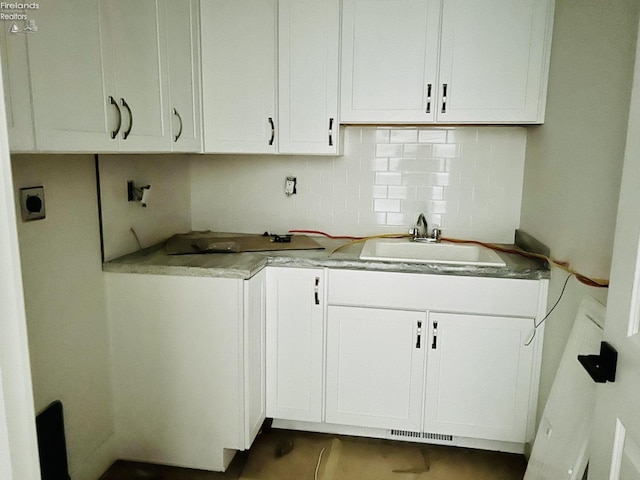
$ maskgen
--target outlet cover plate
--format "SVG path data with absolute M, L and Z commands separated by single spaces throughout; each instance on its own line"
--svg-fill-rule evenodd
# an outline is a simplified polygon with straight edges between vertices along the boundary
M 43 219 L 45 218 L 45 211 L 44 186 L 37 186 L 39 187 L 20 188 L 20 206 L 22 218 L 24 222 Z

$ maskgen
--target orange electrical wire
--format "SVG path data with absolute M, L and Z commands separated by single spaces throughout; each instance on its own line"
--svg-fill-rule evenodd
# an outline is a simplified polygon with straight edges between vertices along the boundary
M 567 262 L 555 260 L 545 255 L 529 252 L 516 248 L 505 247 L 495 244 L 472 240 L 459 239 L 446 237 L 442 237 L 440 240 L 452 243 L 464 243 L 475 244 L 504 253 L 515 254 L 528 258 L 532 258 L 546 261 L 550 265 L 552 264 L 565 271 L 575 276 L 578 281 L 588 286 L 600 288 L 608 288 L 610 280 L 606 279 L 592 278 L 579 273 L 571 268 Z M 408 234 L 386 234 L 360 237 L 352 236 L 335 236 L 322 231 L 312 230 L 294 229 L 296 230 L 289 230 L 289 233 L 297 233 L 321 235 L 331 239 L 351 240 L 352 241 L 335 249 L 330 253 L 332 254 L 339 249 L 351 244 L 372 238 L 403 238 L 412 236 Z

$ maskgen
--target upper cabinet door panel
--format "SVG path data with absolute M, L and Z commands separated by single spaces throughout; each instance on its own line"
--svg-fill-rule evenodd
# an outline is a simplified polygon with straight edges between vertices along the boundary
M 534 123 L 543 119 L 546 94 L 548 63 L 549 35 L 553 13 L 553 0 L 488 0 L 480 2 L 473 0 L 444 0 L 443 5 L 438 115 L 438 122 Z
M 339 0 L 279 0 L 279 63 L 279 153 L 326 154 L 338 154 L 338 131 L 339 32 L 340 4 Z
M 26 151 L 33 151 L 35 148 L 32 113 L 29 86 L 29 72 L 27 52 L 27 35 L 22 33 L 10 34 L 8 26 L 0 31 L 0 57 L 2 61 L 2 72 L 6 113 L 10 147 L 11 152 Z M 14 22 L 22 29 L 26 26 L 26 22 Z
M 35 13 L 38 30 L 28 36 L 29 60 L 37 143 L 39 151 L 91 152 L 117 150 L 117 143 L 111 140 L 109 133 L 115 126 L 115 110 L 110 113 L 107 92 L 113 84 L 103 65 L 104 39 L 100 34 L 104 27 L 101 17 L 98 0 L 66 0 L 62 2 L 43 2 Z M 112 114 L 113 126 L 108 124 L 108 113 Z
M 205 152 L 258 153 L 277 153 L 276 82 L 276 28 L 277 0 L 206 0 L 201 3 L 201 39 L 202 59 L 204 148 Z
M 345 0 L 343 6 L 341 119 L 342 123 L 357 122 L 428 122 L 434 120 L 434 110 L 433 99 L 435 95 L 440 9 L 440 0 Z
M 170 99 L 167 103 L 171 116 L 171 151 L 182 151 L 199 152 L 201 148 L 200 87 L 199 52 L 199 34 L 198 1 L 190 0 L 186 2 L 178 2 L 174 0 L 163 0 L 162 4 L 166 20 L 165 29 L 167 40 L 168 64 L 168 78 L 170 94 Z
M 109 0 L 106 10 L 108 17 L 108 24 L 113 47 L 113 56 L 115 67 L 115 88 L 123 115 L 123 123 L 121 139 L 121 151 L 170 151 L 168 127 L 169 109 L 164 103 L 168 96 L 168 83 L 166 79 L 166 48 L 163 35 L 163 21 L 157 0 L 137 0 L 133 2 L 126 0 Z

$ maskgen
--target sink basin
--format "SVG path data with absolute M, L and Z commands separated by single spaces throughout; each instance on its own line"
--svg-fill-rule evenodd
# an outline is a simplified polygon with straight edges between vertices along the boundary
M 363 260 L 388 261 L 414 263 L 428 263 L 481 266 L 505 266 L 505 262 L 495 251 L 475 244 L 427 243 L 414 242 L 407 239 L 386 239 L 370 239 L 365 242 L 359 258 Z

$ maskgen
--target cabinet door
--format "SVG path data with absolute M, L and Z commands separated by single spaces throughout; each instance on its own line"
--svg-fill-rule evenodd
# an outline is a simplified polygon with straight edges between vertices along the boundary
M 438 111 L 437 118 L 439 122 L 534 123 L 543 121 L 546 94 L 553 2 L 549 0 L 489 0 L 480 2 L 473 0 L 444 0 L 442 29 Z
M 27 35 L 22 33 L 13 34 L 9 33 L 9 22 L 6 22 L 6 26 L 0 33 L 0 57 L 2 61 L 2 70 L 5 104 L 10 147 L 11 152 L 28 151 L 35 150 L 34 136 L 29 76 L 29 70 L 27 52 Z M 26 26 L 25 22 L 13 22 L 22 29 Z
M 249 449 L 253 441 L 261 428 L 266 416 L 265 387 L 265 337 L 266 315 L 266 272 L 263 270 L 249 280 L 245 280 L 244 302 L 244 380 L 244 437 L 245 449 Z
M 280 419 L 318 422 L 322 421 L 323 369 L 323 323 L 324 271 L 319 269 L 269 268 L 267 274 L 267 329 L 266 334 L 267 356 L 267 416 Z
M 225 152 L 234 153 L 277 153 L 276 82 L 276 22 L 277 0 L 208 0 L 201 3 L 201 38 L 202 58 L 204 150 L 211 153 Z
M 61 2 L 43 2 L 35 13 L 38 31 L 28 36 L 29 62 L 33 99 L 34 117 L 38 150 L 45 151 L 91 152 L 118 151 L 118 144 L 110 135 L 116 124 L 116 108 L 109 104 L 109 95 L 114 95 L 112 78 L 103 63 L 103 55 L 105 51 L 104 22 L 100 15 L 99 0 L 68 0 Z
M 340 0 L 279 0 L 279 35 L 278 61 L 279 77 L 279 153 L 300 154 L 337 154 L 339 142 L 338 136 L 339 30 Z
M 430 313 L 427 361 L 424 430 L 426 432 L 522 443 L 526 438 L 535 344 L 524 346 L 533 324 L 533 319 L 437 313 Z
M 426 314 L 421 312 L 330 306 L 328 310 L 327 343 L 327 380 L 326 421 L 331 423 L 380 428 L 419 431 L 421 425 L 424 376 L 424 340 L 426 336 Z
M 343 4 L 341 122 L 426 122 L 434 120 L 440 10 L 440 0 L 345 0 Z
M 169 129 L 170 109 L 166 104 L 168 97 L 168 82 L 163 77 L 166 73 L 166 46 L 164 39 L 162 12 L 158 4 L 160 0 L 138 0 L 134 2 L 126 0 L 103 0 L 106 4 L 104 10 L 110 38 L 112 43 L 113 65 L 115 80 L 115 93 L 107 93 L 117 96 L 123 119 L 119 134 L 121 151 L 141 152 L 146 151 L 170 151 L 170 136 Z
M 171 151 L 190 152 L 199 152 L 201 147 L 200 81 L 199 56 L 199 27 L 198 4 L 195 0 L 190 0 L 186 2 L 177 2 L 173 0 L 162 0 L 162 6 L 166 21 L 164 29 L 167 41 L 168 65 L 169 100 L 166 104 L 170 111 L 171 117 L 170 125 L 171 145 Z

